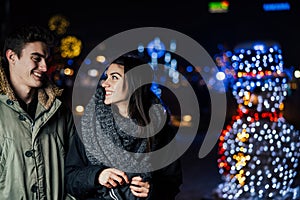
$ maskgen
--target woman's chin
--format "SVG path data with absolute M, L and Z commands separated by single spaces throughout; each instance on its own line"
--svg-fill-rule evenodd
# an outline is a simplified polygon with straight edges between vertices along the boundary
M 109 100 L 104 100 L 104 104 L 107 105 L 111 104 L 111 101 Z

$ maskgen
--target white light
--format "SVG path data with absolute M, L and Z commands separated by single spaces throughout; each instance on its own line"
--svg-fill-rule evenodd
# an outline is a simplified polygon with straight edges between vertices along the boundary
M 294 73 L 294 77 L 296 78 L 300 78 L 300 70 L 295 70 Z
M 221 80 L 220 81 L 224 80 L 226 76 L 224 72 L 217 72 L 216 76 L 217 80 Z
M 100 74 L 99 73 L 97 69 L 89 69 L 88 71 L 88 75 L 92 77 L 96 77 Z
M 84 107 L 81 105 L 77 105 L 75 108 L 76 112 L 81 113 L 84 111 Z

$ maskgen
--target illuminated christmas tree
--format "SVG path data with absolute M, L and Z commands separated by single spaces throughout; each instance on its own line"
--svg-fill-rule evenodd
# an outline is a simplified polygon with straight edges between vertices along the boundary
M 243 44 L 236 48 L 232 54 L 230 67 L 234 70 L 234 75 L 230 90 L 237 101 L 237 114 L 232 117 L 232 120 L 222 132 L 219 139 L 218 160 L 219 173 L 221 174 L 222 182 L 217 186 L 216 193 L 219 199 L 240 199 L 250 200 L 269 199 L 299 199 L 299 192 L 292 185 L 297 174 L 297 170 L 300 154 L 300 142 L 299 131 L 294 128 L 294 126 L 288 123 L 283 116 L 284 104 L 284 100 L 288 93 L 289 85 L 288 83 L 289 79 L 284 72 L 284 65 L 281 48 L 277 43 L 255 43 Z

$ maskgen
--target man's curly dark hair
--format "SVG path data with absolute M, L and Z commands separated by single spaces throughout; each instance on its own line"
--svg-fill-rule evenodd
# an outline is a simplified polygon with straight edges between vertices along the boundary
M 24 25 L 15 30 L 11 33 L 10 33 L 4 42 L 2 54 L 3 58 L 2 57 L 2 62 L 3 66 L 7 66 L 8 62 L 5 56 L 6 50 L 10 49 L 16 53 L 19 58 L 21 55 L 22 50 L 27 43 L 38 41 L 44 42 L 49 48 L 54 46 L 56 43 L 56 36 L 48 29 L 44 27 L 37 25 L 32 25 L 28 26 Z

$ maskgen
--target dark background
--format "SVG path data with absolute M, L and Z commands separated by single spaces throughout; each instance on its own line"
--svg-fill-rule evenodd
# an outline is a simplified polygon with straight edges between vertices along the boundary
M 290 0 L 291 11 L 264 12 L 262 8 L 263 0 L 239 1 L 228 1 L 230 4 L 228 13 L 216 13 L 212 14 L 208 12 L 208 0 L 197 1 L 193 0 L 187 0 L 178 2 L 169 0 L 128 0 L 118 1 L 114 0 L 106 1 L 87 0 L 83 1 L 59 0 L 44 1 L 32 0 L 23 1 L 19 0 L 2 0 L 1 11 L 1 42 L 6 34 L 13 28 L 21 24 L 34 23 L 47 25 L 49 18 L 56 14 L 61 14 L 68 18 L 70 22 L 70 26 L 68 30 L 69 34 L 75 35 L 83 41 L 84 45 L 82 56 L 84 56 L 94 47 L 101 42 L 109 37 L 126 30 L 141 27 L 151 26 L 169 28 L 183 33 L 191 37 L 197 41 L 212 55 L 219 51 L 217 46 L 221 44 L 229 48 L 233 48 L 238 43 L 250 40 L 274 40 L 280 43 L 282 47 L 287 68 L 290 65 L 299 66 L 298 52 L 300 51 L 300 22 L 300 3 Z

